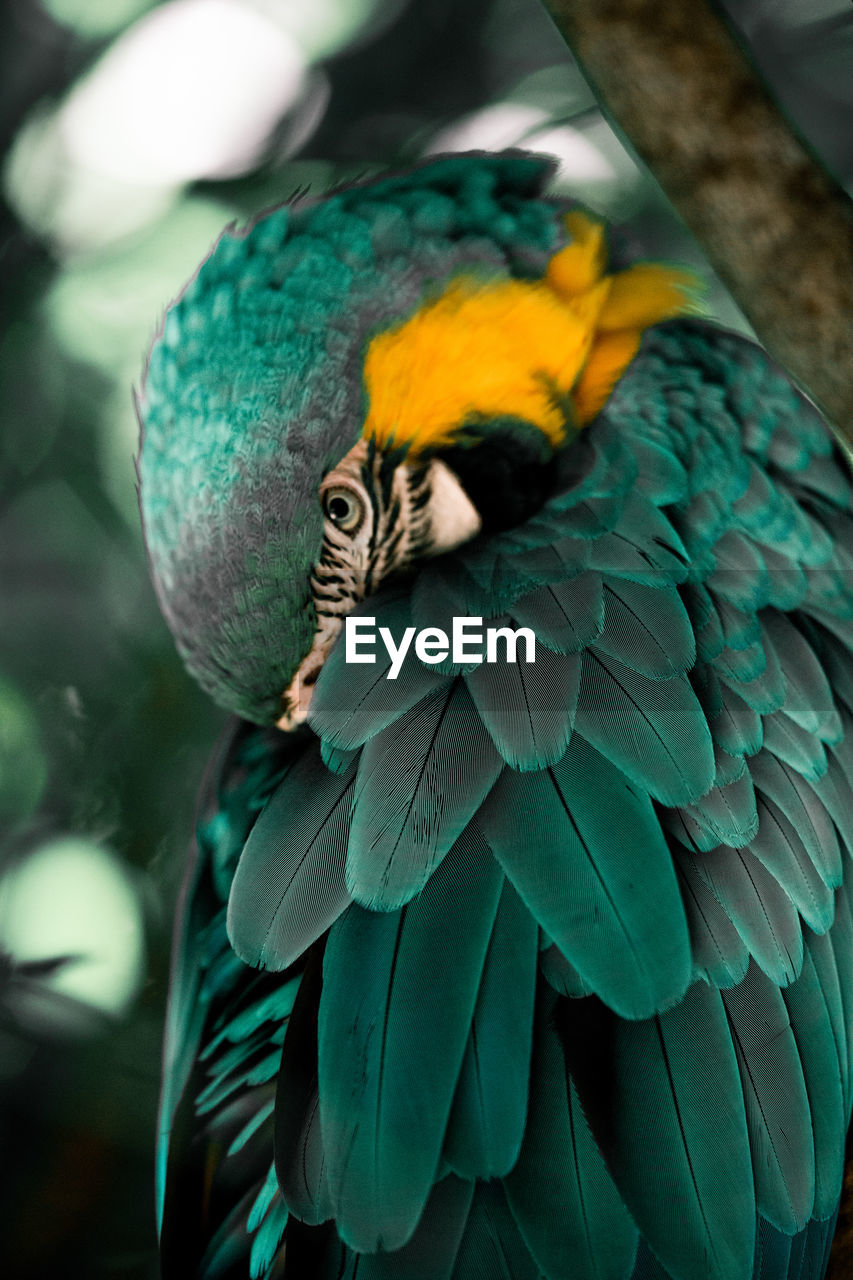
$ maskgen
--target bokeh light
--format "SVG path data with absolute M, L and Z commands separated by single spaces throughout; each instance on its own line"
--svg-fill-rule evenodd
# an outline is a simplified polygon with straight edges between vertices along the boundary
M 68 960 L 43 981 L 52 990 L 83 1002 L 107 1014 L 118 1015 L 126 1010 L 139 990 L 144 975 L 144 948 L 142 918 L 136 893 L 120 861 L 111 852 L 92 841 L 73 836 L 46 842 L 0 878 L 0 946 L 19 966 L 58 957 Z

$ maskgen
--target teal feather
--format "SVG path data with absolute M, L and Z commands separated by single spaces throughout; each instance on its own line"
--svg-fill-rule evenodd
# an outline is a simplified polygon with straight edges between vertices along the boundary
M 685 497 L 687 486 L 687 476 L 683 466 L 671 450 L 654 441 L 637 436 L 631 443 L 631 448 L 638 465 L 638 474 L 635 486 L 658 507 L 679 502 Z
M 787 694 L 784 706 L 785 714 L 806 730 L 819 733 L 836 715 L 833 693 L 825 672 L 811 646 L 796 625 L 782 614 L 774 610 L 768 610 L 761 616 L 765 642 L 772 647 L 778 659 L 786 680 Z
M 504 1183 L 507 1200 L 522 1235 L 541 1272 L 550 1280 L 626 1280 L 631 1275 L 638 1242 L 636 1229 L 609 1174 L 583 1114 L 574 1083 L 568 1075 L 560 1041 L 551 1024 L 554 1000 L 543 999 L 538 1010 L 532 1065 L 531 1109 L 520 1156 Z
M 775 879 L 749 851 L 722 847 L 709 852 L 692 855 L 685 851 L 679 855 L 683 872 L 690 882 L 696 877 L 703 881 L 719 903 L 739 933 L 750 954 L 770 979 L 782 987 L 795 979 L 802 967 L 803 950 L 802 931 L 797 913 L 788 896 Z
M 352 817 L 346 867 L 346 885 L 356 902 L 386 911 L 402 905 L 419 892 L 479 807 L 504 766 L 462 681 L 458 680 L 428 696 L 366 744 L 361 757 L 352 802 Z
M 250 1204 L 252 1197 L 250 1193 L 243 1197 L 225 1216 L 211 1237 L 200 1261 L 201 1274 L 208 1280 L 224 1280 L 233 1273 L 233 1268 L 245 1260 L 247 1222 Z
M 842 1117 L 839 1133 L 844 1133 L 848 1122 L 851 1091 L 850 1060 L 848 1055 L 838 957 L 843 953 L 843 944 L 839 938 L 845 927 L 843 923 L 829 934 L 807 934 L 808 953 L 812 962 L 832 1037 L 836 1064 L 842 1090 Z M 836 924 L 841 913 L 836 912 Z
M 834 1040 L 842 1085 L 844 1130 L 849 1123 L 853 1103 L 853 1060 L 848 1043 L 846 993 L 843 979 L 853 946 L 853 933 L 848 915 L 841 904 L 837 893 L 835 921 L 831 933 L 823 935 L 811 935 L 808 939 L 810 953 L 825 1002 Z
M 275 792 L 254 824 L 237 867 L 229 899 L 228 918 L 229 939 L 238 955 L 248 964 L 283 970 L 332 924 L 351 901 L 344 880 L 344 863 L 356 767 L 353 763 L 342 777 L 327 771 L 316 749 L 303 755 Z M 310 807 L 299 802 L 306 792 L 311 792 L 314 802 Z
M 559 653 L 577 653 L 600 637 L 604 624 L 604 599 L 602 579 L 597 573 L 585 572 L 569 581 L 540 587 L 516 601 L 513 607 L 513 614 L 519 624 L 533 629 L 539 641 Z
M 736 662 L 742 663 L 744 659 L 737 657 L 737 651 L 727 650 L 724 662 L 715 668 L 722 681 L 730 686 L 751 707 L 763 715 L 773 713 L 784 705 L 787 690 L 782 668 L 772 647 L 763 644 L 760 649 L 764 659 L 762 671 L 753 677 L 743 675 L 731 665 Z
M 507 1173 L 516 1162 L 524 1133 L 529 1085 L 534 1001 L 538 955 L 538 927 L 510 883 L 505 881 L 486 958 L 480 988 L 446 1134 L 443 1156 L 455 1173 L 468 1178 L 493 1178 Z
M 582 977 L 554 943 L 552 943 L 540 950 L 539 966 L 543 976 L 554 991 L 561 995 L 571 997 L 583 997 L 593 994 L 593 988 Z
M 763 720 L 757 711 L 745 701 L 735 689 L 717 682 L 721 692 L 721 706 L 719 711 L 708 719 L 709 728 L 715 743 L 732 754 L 755 755 L 763 746 Z
M 769 580 L 765 563 L 754 543 L 737 530 L 730 529 L 712 546 L 716 567 L 706 581 L 707 588 L 714 594 L 743 610 L 753 610 L 765 604 L 768 598 Z
M 287 1211 L 280 1197 L 276 1198 L 255 1233 L 251 1246 L 249 1275 L 251 1280 L 263 1280 L 278 1251 L 288 1220 Z
M 576 735 L 563 759 L 550 769 L 527 775 L 506 771 L 477 818 L 492 849 L 529 910 L 588 984 L 623 1016 L 640 1018 L 669 1005 L 683 994 L 691 973 L 687 928 L 670 854 L 651 803 L 605 758 Z M 622 852 L 628 846 L 636 856 L 628 862 Z
M 747 1124 L 735 1053 L 720 993 L 698 982 L 674 1009 L 645 1021 L 619 1019 L 594 1001 L 577 1002 L 577 1009 L 562 1001 L 558 1024 L 585 1115 L 613 1179 L 631 1215 L 652 1250 L 677 1280 L 740 1280 L 751 1272 L 755 1238 L 755 1203 Z M 696 1070 L 698 1042 L 702 1044 L 701 1072 Z M 720 1177 L 720 1154 L 724 1152 L 725 1176 Z
M 714 545 L 731 526 L 730 508 L 723 495 L 712 490 L 706 490 L 693 494 L 689 502 L 680 504 L 673 517 L 685 544 L 688 548 L 694 565 L 701 561 L 707 568 L 709 576 L 715 566 L 715 558 L 711 552 Z
M 797 1238 L 779 1231 L 765 1219 L 760 1217 L 758 1221 L 758 1232 L 755 1268 L 753 1273 L 757 1280 L 774 1280 L 778 1277 L 782 1280 L 788 1280 L 791 1274 L 790 1269 L 792 1244 Z M 807 1229 L 799 1234 L 807 1235 Z
M 834 826 L 826 810 L 812 786 L 787 764 L 772 755 L 765 749 L 753 758 L 750 767 L 756 787 L 775 803 L 795 829 L 826 884 L 834 887 L 841 883 L 841 854 Z
M 811 785 L 831 818 L 838 834 L 849 854 L 853 856 L 853 754 L 853 734 L 851 730 L 852 720 L 845 714 L 846 733 L 843 741 L 831 747 L 829 753 L 829 766 L 826 774 Z
M 452 636 L 453 620 L 456 616 L 487 617 L 492 612 L 489 594 L 478 586 L 463 567 L 444 557 L 421 573 L 415 581 L 411 595 L 411 622 L 418 628 L 434 627 L 442 629 L 448 637 Z M 475 663 L 454 663 L 451 650 L 446 659 L 432 665 L 432 671 L 439 676 L 455 675 L 474 669 Z
M 429 1196 L 466 1047 L 503 879 L 487 848 L 471 834 L 466 834 L 429 880 L 420 897 L 397 911 L 376 913 L 354 905 L 330 930 L 325 956 L 319 1016 L 318 1053 L 321 1130 L 327 1159 L 326 1172 L 339 1234 L 351 1248 L 369 1252 L 402 1247 L 412 1235 Z
M 714 754 L 716 774 L 715 773 L 716 786 L 721 787 L 727 786 L 731 783 L 738 781 L 748 774 L 748 768 L 747 763 L 742 753 L 730 753 L 715 743 Z
M 764 744 L 768 751 L 811 782 L 816 781 L 826 773 L 828 766 L 827 756 L 822 742 L 815 734 L 803 728 L 781 710 L 764 718 Z
M 615 658 L 633 670 L 652 678 L 664 679 L 687 672 L 693 665 L 696 657 L 695 639 L 688 614 L 675 587 L 651 587 L 631 581 L 609 577 L 604 580 L 605 615 L 603 632 L 595 641 L 596 649 Z
M 483 662 L 465 677 L 468 690 L 482 720 L 503 760 L 517 770 L 540 769 L 558 761 L 564 754 L 572 733 L 580 681 L 581 661 L 576 654 L 557 654 L 544 647 L 535 652 L 533 662 L 527 662 L 523 642 L 519 645 L 516 662 L 512 663 L 501 660 L 494 663 Z M 515 622 L 511 617 L 488 620 L 488 625 L 515 629 Z
M 762 635 L 761 624 L 756 613 L 742 611 L 726 600 L 717 597 L 714 603 L 727 647 L 733 649 L 747 648 L 759 641 Z
M 257 1228 L 269 1209 L 278 1191 L 278 1186 L 274 1164 L 271 1164 L 264 1182 L 253 1203 L 247 1222 L 247 1228 L 251 1233 Z
M 593 648 L 585 651 L 575 724 L 576 730 L 641 788 L 665 805 L 687 803 L 706 793 L 714 782 L 714 769 L 712 738 L 700 705 L 685 677 L 653 681 Z M 601 707 L 608 707 L 608 716 L 602 716 Z
M 313 1225 L 327 1221 L 332 1215 L 332 1204 L 325 1170 L 326 1160 L 320 1127 L 317 1056 L 317 1017 L 321 988 L 322 962 L 322 943 L 312 949 L 307 961 L 284 1039 L 276 1093 L 275 1132 L 275 1172 L 285 1205 L 300 1221 Z
M 699 582 L 686 582 L 681 587 L 682 596 L 693 624 L 698 656 L 703 662 L 712 664 L 727 646 L 727 641 L 724 633 L 716 603 L 707 590 Z
M 577 495 L 571 492 L 555 496 L 549 504 L 549 510 L 569 513 L 570 521 L 566 531 L 574 538 L 588 539 L 591 543 L 588 563 L 592 565 L 596 550 L 618 523 L 626 505 L 625 495 L 621 490 L 597 496 L 585 496 L 578 500 Z
M 811 952 L 811 947 L 807 945 L 802 972 L 798 980 L 781 993 L 787 1008 L 802 1064 L 813 1134 L 815 1181 L 813 1216 L 822 1220 L 830 1217 L 836 1209 L 844 1168 L 845 1127 L 844 1092 L 840 1063 L 827 1003 Z M 790 1114 L 785 1131 L 791 1133 Z
M 320 746 L 320 756 L 327 769 L 336 774 L 341 775 L 346 774 L 353 762 L 357 760 L 359 753 L 359 749 L 347 750 L 333 746 L 328 740 L 322 740 Z
M 449 1174 L 436 1183 L 417 1228 L 410 1241 L 398 1251 L 349 1255 L 353 1269 L 335 1273 L 335 1280 L 382 1280 L 451 1280 L 460 1244 L 469 1216 L 475 1184 Z
M 679 811 L 691 834 L 693 846 L 700 849 L 711 849 L 721 844 L 739 847 L 749 844 L 757 833 L 759 825 L 754 788 L 746 765 L 742 762 L 741 771 L 727 781 L 721 779 L 708 793 Z
M 499 1182 L 478 1184 L 458 1253 L 452 1280 L 541 1280 L 541 1275 L 521 1235 L 507 1204 L 504 1192 Z
M 800 606 L 806 595 L 808 585 L 804 569 L 795 561 L 790 558 L 777 546 L 768 546 L 762 539 L 760 547 L 763 560 L 768 571 L 769 582 L 767 603 L 779 610 L 790 610 Z
M 851 909 L 849 888 L 845 882 L 836 892 L 836 917 L 831 936 L 834 951 L 837 961 L 840 978 L 851 971 L 847 966 L 853 962 L 853 913 Z M 853 1068 L 853 988 L 850 983 L 840 979 L 840 989 L 846 1033 L 848 1062 Z M 853 1083 L 848 1088 L 848 1124 L 850 1119 L 851 1094 L 853 1096 Z
M 524 573 L 543 576 L 543 581 L 568 581 L 588 568 L 592 544 L 590 540 L 567 535 L 567 517 L 563 511 L 553 511 L 546 507 L 544 513 L 533 517 L 523 525 L 505 532 L 502 536 L 512 551 L 512 563 Z
M 767 672 L 768 662 L 765 646 L 758 640 L 749 646 L 742 648 L 734 648 L 727 646 L 721 650 L 714 660 L 714 669 L 720 677 L 724 678 L 736 688 L 741 684 L 751 684 Z
M 597 538 L 591 550 L 590 567 L 609 575 L 626 578 L 650 586 L 669 587 L 684 580 L 687 575 L 687 552 L 674 527 L 662 512 L 646 499 L 637 494 L 632 496 L 626 503 L 618 529 Z
M 688 925 L 695 977 L 703 980 L 720 989 L 731 987 L 743 979 L 749 963 L 749 951 L 736 927 L 712 891 L 699 875 L 687 873 L 678 861 L 677 868 Z
M 273 1097 L 255 1113 L 232 1141 L 227 1150 L 226 1155 L 231 1156 L 241 1151 L 252 1137 L 266 1122 L 273 1115 L 275 1107 L 275 1099 Z
M 799 834 L 779 808 L 766 795 L 759 798 L 760 830 L 750 845 L 750 851 L 776 879 L 811 928 L 822 934 L 831 925 L 834 915 L 834 898 L 830 888 L 823 881 Z
M 753 964 L 741 983 L 721 993 L 736 1053 L 746 1109 L 757 1209 L 780 1230 L 792 1235 L 803 1228 L 812 1215 L 815 1198 L 815 1158 L 812 1118 L 797 1041 L 779 988 Z
M 775 483 L 765 470 L 749 458 L 748 463 L 748 484 L 746 490 L 731 506 L 732 515 L 741 527 L 760 539 L 763 532 L 772 540 L 777 540 L 793 527 L 795 518 L 794 505 L 789 495 Z
M 849 712 L 853 712 L 853 671 L 848 659 L 849 655 L 845 647 L 835 636 L 822 630 L 820 638 L 821 659 L 829 682 L 835 696 Z

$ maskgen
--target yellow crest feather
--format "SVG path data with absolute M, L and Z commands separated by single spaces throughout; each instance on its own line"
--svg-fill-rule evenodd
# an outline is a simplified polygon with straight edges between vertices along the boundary
M 429 301 L 404 323 L 373 338 L 367 350 L 364 371 L 369 408 L 362 433 L 382 447 L 406 446 L 415 453 L 452 444 L 470 418 L 514 416 L 538 426 L 554 446 L 561 445 L 570 425 L 583 425 L 597 414 L 637 350 L 643 328 L 694 308 L 689 291 L 696 281 L 687 272 L 657 264 L 639 264 L 613 275 L 605 274 L 604 226 L 577 211 L 564 218 L 572 241 L 551 258 L 542 281 L 504 280 L 484 283 L 464 276 L 453 280 L 439 297 Z

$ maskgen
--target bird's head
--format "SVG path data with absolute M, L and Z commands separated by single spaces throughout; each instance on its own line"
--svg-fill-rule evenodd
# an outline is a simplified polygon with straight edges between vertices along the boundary
M 151 570 L 163 611 L 189 669 L 218 702 L 252 720 L 290 728 L 304 719 L 314 682 L 349 610 L 387 580 L 480 534 L 521 523 L 545 500 L 553 484 L 555 460 L 598 411 L 635 353 L 645 326 L 688 309 L 684 274 L 646 263 L 608 274 L 601 224 L 540 194 L 550 166 L 536 157 L 511 154 L 442 158 L 406 174 L 358 185 L 315 202 L 275 209 L 243 232 L 228 230 L 167 314 L 151 352 L 138 403 L 143 435 L 139 466 L 141 508 Z

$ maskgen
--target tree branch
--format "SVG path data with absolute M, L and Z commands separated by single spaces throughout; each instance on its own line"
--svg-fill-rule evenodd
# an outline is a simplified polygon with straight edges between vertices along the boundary
M 764 345 L 820 406 L 853 465 L 853 205 L 788 126 L 730 31 L 708 0 L 543 0 L 608 113 L 625 132 L 697 239 Z

